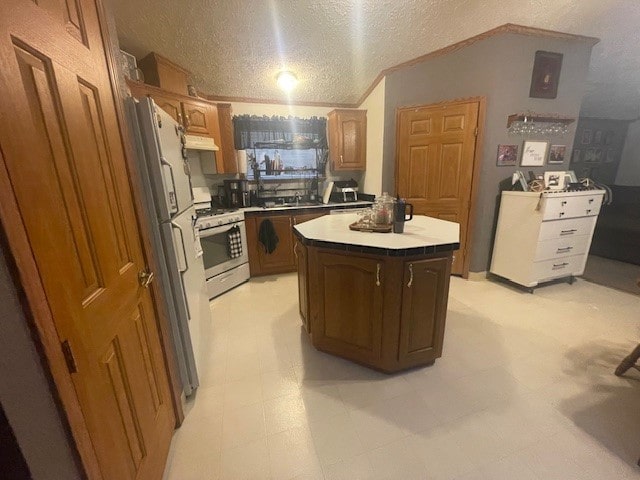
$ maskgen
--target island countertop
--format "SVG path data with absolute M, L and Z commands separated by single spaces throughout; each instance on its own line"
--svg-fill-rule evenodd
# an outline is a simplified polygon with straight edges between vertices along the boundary
M 404 234 L 363 232 L 350 230 L 349 225 L 357 221 L 359 215 L 351 213 L 324 216 L 293 226 L 297 235 L 306 245 L 323 246 L 330 246 L 346 250 L 363 251 L 373 251 L 391 256 L 430 253 L 455 250 L 459 248 L 459 224 L 430 217 L 419 215 L 414 216 L 412 220 L 405 223 Z

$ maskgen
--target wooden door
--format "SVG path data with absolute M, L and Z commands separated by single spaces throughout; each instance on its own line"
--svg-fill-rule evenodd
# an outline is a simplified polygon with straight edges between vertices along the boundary
M 410 364 L 429 362 L 441 356 L 442 350 L 446 314 L 447 282 L 449 259 L 443 258 L 404 262 L 401 318 L 400 325 L 399 362 Z
M 350 253 L 342 255 L 319 250 L 314 267 L 318 270 L 309 273 L 318 277 L 314 284 L 317 289 L 314 298 L 318 299 L 318 328 L 312 326 L 314 341 L 319 349 L 367 363 L 379 362 L 382 348 L 383 300 L 384 281 L 383 262 L 377 259 L 357 256 Z
M 12 185 L 1 192 L 4 205 L 9 201 L 16 203 L 40 277 L 28 280 L 41 283 L 62 351 L 66 352 L 68 369 L 90 441 L 77 439 L 82 452 L 92 451 L 99 467 L 89 470 L 92 476 L 108 479 L 155 479 L 161 477 L 175 421 L 170 398 L 168 379 L 162 356 L 156 315 L 148 289 L 140 285 L 138 274 L 146 270 L 116 111 L 96 3 L 91 0 L 44 1 L 4 0 L 0 17 L 0 65 L 0 112 L 0 179 L 3 185 Z M 9 213 L 1 208 L 5 231 Z
M 479 110 L 479 102 L 456 102 L 429 106 L 405 108 L 398 109 L 397 118 L 396 193 L 414 206 L 414 214 L 424 215 L 460 223 L 460 249 L 455 252 L 452 273 L 462 274 L 466 252 L 475 152 Z
M 213 117 L 217 116 L 217 110 L 213 116 L 212 113 L 212 106 L 203 103 L 183 101 L 182 106 L 184 118 L 184 124 L 186 129 L 186 133 L 198 135 L 213 136 Z
M 336 110 L 330 112 L 328 121 L 329 135 L 329 146 L 333 170 L 364 170 L 366 167 L 366 111 L 362 110 Z

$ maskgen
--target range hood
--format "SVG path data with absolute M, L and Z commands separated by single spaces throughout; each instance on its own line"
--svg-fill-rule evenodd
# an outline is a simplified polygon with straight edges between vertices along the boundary
M 188 149 L 198 150 L 215 151 L 219 151 L 219 147 L 215 143 L 213 138 L 209 137 L 190 135 L 185 135 L 185 147 Z

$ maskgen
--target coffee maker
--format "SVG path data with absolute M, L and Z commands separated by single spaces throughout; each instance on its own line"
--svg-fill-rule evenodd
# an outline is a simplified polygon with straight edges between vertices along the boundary
M 239 208 L 248 207 L 250 203 L 249 199 L 248 182 L 246 179 L 231 179 L 229 180 L 224 180 L 224 186 L 227 206 L 230 208 Z

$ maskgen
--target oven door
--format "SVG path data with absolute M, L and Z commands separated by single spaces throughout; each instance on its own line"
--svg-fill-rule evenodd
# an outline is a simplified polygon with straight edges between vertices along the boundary
M 230 270 L 238 266 L 248 262 L 247 246 L 245 222 L 241 222 L 215 227 L 202 229 L 199 231 L 201 246 L 202 244 L 204 266 L 207 279 L 219 274 Z M 230 258 L 228 244 L 228 231 L 237 225 L 240 229 L 242 242 L 242 254 L 238 257 L 234 258 Z

